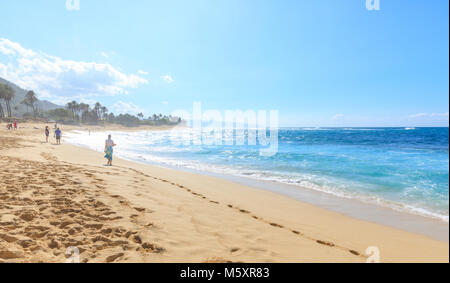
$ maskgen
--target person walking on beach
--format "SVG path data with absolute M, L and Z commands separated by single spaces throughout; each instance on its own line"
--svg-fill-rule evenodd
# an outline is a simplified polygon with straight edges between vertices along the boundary
M 55 132 L 55 136 L 57 145 L 60 145 L 61 143 L 61 137 L 62 133 L 60 129 L 58 127 Z
M 17 121 L 14 121 L 13 126 L 14 126 L 14 130 L 17 130 Z
M 48 143 L 48 142 L 50 131 L 48 126 L 47 125 L 45 129 L 46 143 Z
M 107 140 L 105 142 L 105 155 L 104 157 L 108 160 L 107 164 L 108 166 L 112 166 L 113 154 L 113 147 L 116 146 L 116 145 L 112 139 L 111 140 L 111 135 L 109 135 Z

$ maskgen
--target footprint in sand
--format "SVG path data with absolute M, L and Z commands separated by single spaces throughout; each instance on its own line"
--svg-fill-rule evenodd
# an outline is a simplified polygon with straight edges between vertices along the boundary
M 147 243 L 143 243 L 141 246 L 145 251 L 149 251 L 155 253 L 162 253 L 166 250 L 165 249 L 156 245 L 146 242 Z
M 106 260 L 107 263 L 111 263 L 115 261 L 119 258 L 124 256 L 124 253 L 117 253 L 119 254 L 115 254 L 107 257 Z
M 335 245 L 334 243 L 326 241 L 319 240 L 315 241 L 319 244 L 324 245 L 331 247 L 334 247 Z
M 285 227 L 281 225 L 276 223 L 269 223 L 271 226 L 279 228 L 283 228 Z

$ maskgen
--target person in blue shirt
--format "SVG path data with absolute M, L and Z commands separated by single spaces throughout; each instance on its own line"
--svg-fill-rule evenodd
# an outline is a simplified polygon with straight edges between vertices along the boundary
M 61 139 L 62 133 L 60 129 L 58 127 L 55 131 L 55 136 L 57 145 L 60 145 L 61 143 Z

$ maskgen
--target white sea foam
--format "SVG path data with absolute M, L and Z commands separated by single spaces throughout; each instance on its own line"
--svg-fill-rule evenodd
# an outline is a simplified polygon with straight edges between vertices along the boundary
M 267 171 L 251 169 L 237 165 L 232 165 L 206 164 L 199 161 L 178 159 L 165 156 L 160 156 L 161 153 L 170 153 L 189 150 L 193 152 L 200 150 L 190 147 L 182 149 L 169 145 L 161 145 L 169 141 L 170 131 L 161 131 L 155 132 L 142 131 L 138 132 L 112 132 L 113 138 L 118 145 L 116 149 L 116 155 L 120 158 L 171 167 L 175 167 L 204 172 L 210 172 L 219 174 L 236 176 L 286 184 L 327 193 L 341 198 L 354 199 L 367 203 L 376 204 L 396 210 L 429 217 L 439 219 L 445 222 L 449 222 L 449 215 L 440 211 L 434 211 L 409 204 L 387 200 L 379 197 L 352 190 L 360 185 L 347 180 L 339 180 L 328 177 L 309 174 L 288 174 L 284 172 Z M 91 132 L 90 134 L 86 131 L 73 131 L 66 133 L 64 140 L 70 143 L 89 148 L 98 151 L 103 152 L 104 148 L 104 141 L 109 133 L 103 132 Z M 232 149 L 221 152 L 227 155 L 230 160 L 234 158 Z M 247 159 L 251 157 L 240 155 L 239 158 Z M 189 131 L 183 130 L 187 134 L 191 134 Z M 408 195 L 408 190 L 404 192 Z

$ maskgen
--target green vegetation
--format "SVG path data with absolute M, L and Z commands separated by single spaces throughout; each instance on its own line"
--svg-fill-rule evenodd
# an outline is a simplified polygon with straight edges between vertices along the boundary
M 123 125 L 129 127 L 135 127 L 143 125 L 156 126 L 162 126 L 166 125 L 171 126 L 180 124 L 182 122 L 181 118 L 167 116 L 160 114 L 155 114 L 145 119 L 143 112 L 136 115 L 125 114 L 121 114 L 117 116 L 113 113 L 110 113 L 107 108 L 98 102 L 92 107 L 90 105 L 73 101 L 67 104 L 65 108 L 59 107 L 52 105 L 52 109 L 47 111 L 42 110 L 43 103 L 38 99 L 34 91 L 27 91 L 16 88 L 6 81 L 6 83 L 0 83 L 0 119 L 5 118 L 12 118 L 13 112 L 17 115 L 21 112 L 24 118 L 45 119 L 51 119 L 64 124 L 89 124 L 93 125 L 109 123 Z M 16 104 L 11 102 L 16 98 Z M 15 95 L 18 90 L 18 97 Z
M 0 119 L 5 117 L 5 113 L 3 109 L 3 107 L 1 103 L 1 100 L 4 100 L 5 102 L 7 113 L 8 118 L 12 117 L 11 102 L 11 101 L 15 96 L 15 91 L 9 85 L 3 84 L 0 83 Z
M 20 110 L 18 105 L 11 107 L 11 101 L 15 98 L 16 94 L 15 90 L 10 85 L 6 84 L 0 83 L 0 118 L 6 118 L 4 117 L 11 118 L 12 116 L 12 108 L 16 111 Z M 28 108 L 32 108 L 35 121 L 39 113 L 39 112 L 36 106 L 36 103 L 38 100 L 34 92 L 30 90 L 25 96 L 24 100 L 20 103 L 27 107 L 27 112 L 24 116 L 30 116 L 28 112 Z M 6 107 L 6 114 L 2 105 L 2 101 L 3 99 Z
M 33 111 L 33 115 L 36 120 L 37 114 L 38 116 L 38 111 L 35 105 L 38 100 L 34 91 L 28 91 L 24 99 L 21 103 L 22 104 L 26 105 L 27 109 L 27 114 L 28 112 L 29 107 L 31 107 Z
M 60 123 L 69 124 L 79 124 L 79 123 L 95 125 L 99 124 L 110 123 L 123 125 L 129 127 L 136 127 L 142 125 L 156 126 L 169 125 L 177 125 L 182 122 L 181 118 L 178 118 L 170 116 L 164 116 L 161 114 L 157 115 L 155 114 L 145 119 L 142 113 L 137 114 L 136 116 L 128 114 L 121 114 L 117 116 L 113 113 L 109 113 L 108 109 L 97 102 L 92 109 L 90 105 L 82 103 L 77 103 L 75 100 L 66 105 L 66 108 L 60 108 L 49 111 L 43 115 Z

